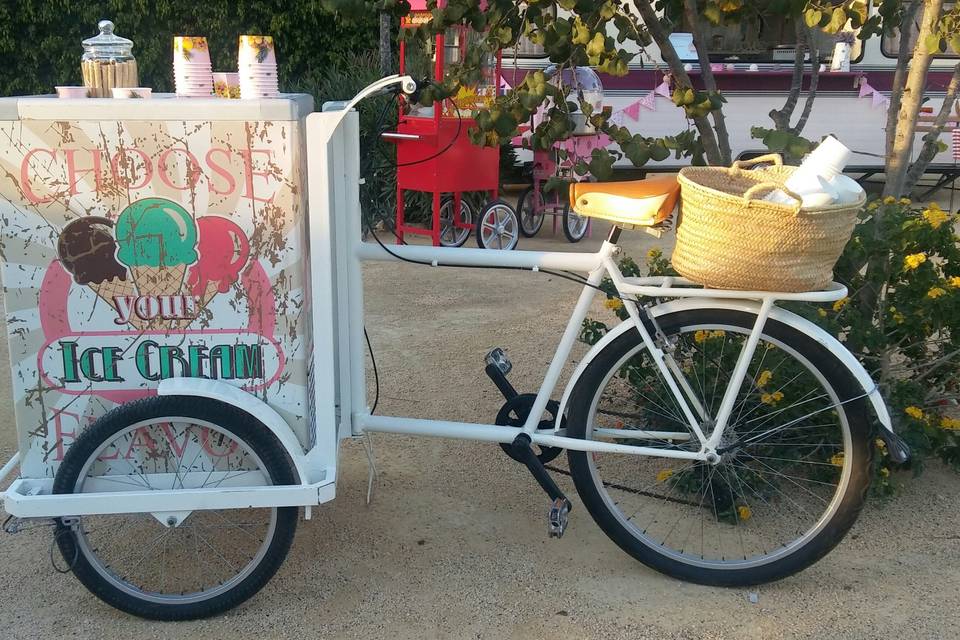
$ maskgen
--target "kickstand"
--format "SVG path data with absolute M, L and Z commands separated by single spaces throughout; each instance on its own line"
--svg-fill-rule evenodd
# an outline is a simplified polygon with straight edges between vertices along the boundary
M 368 485 L 366 497 L 366 505 L 368 506 L 372 503 L 374 483 L 378 478 L 378 474 L 375 461 L 373 444 L 369 433 L 365 432 L 361 437 L 363 445 L 368 461 Z

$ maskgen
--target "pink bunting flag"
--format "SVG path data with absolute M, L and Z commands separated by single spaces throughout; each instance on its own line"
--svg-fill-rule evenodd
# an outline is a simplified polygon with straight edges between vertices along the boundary
M 860 98 L 864 98 L 872 95 L 876 95 L 875 92 L 876 91 L 873 87 L 869 85 L 867 81 L 864 79 L 860 87 L 859 96 Z
M 512 87 L 506 80 L 502 75 L 500 78 L 500 90 L 503 91 L 509 91 L 513 88 Z
M 656 111 L 656 98 L 657 94 L 655 92 L 651 92 L 640 100 L 639 104 L 645 108 L 652 111 Z
M 669 82 L 665 80 L 665 81 L 655 88 L 654 93 L 655 95 L 659 95 L 667 98 L 671 98 L 671 94 Z
M 640 107 L 641 106 L 639 101 L 631 104 L 624 109 L 623 110 L 624 114 L 636 122 L 639 119 Z
M 874 108 L 882 106 L 885 106 L 889 104 L 889 99 L 878 91 L 874 91 L 872 98 L 872 105 Z

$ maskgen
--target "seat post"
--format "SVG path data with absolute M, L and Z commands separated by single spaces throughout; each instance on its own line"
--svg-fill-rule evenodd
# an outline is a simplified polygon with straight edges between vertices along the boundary
M 612 244 L 618 244 L 619 240 L 622 230 L 620 226 L 615 223 L 611 228 L 607 240 Z

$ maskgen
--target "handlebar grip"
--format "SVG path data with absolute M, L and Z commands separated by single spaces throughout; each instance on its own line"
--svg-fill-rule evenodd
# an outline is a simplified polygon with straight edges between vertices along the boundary
M 380 135 L 385 139 L 392 140 L 420 140 L 422 136 L 415 134 L 411 134 L 395 132 L 384 132 Z

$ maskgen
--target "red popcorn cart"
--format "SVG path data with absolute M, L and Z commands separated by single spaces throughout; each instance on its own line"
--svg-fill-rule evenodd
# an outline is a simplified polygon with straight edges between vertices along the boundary
M 480 248 L 515 249 L 520 233 L 516 213 L 513 207 L 499 198 L 499 149 L 471 144 L 467 131 L 477 125 L 472 116 L 474 110 L 488 105 L 497 95 L 501 70 L 501 54 L 487 54 L 481 81 L 474 86 L 464 87 L 452 98 L 428 106 L 407 100 L 402 106 L 396 132 L 386 132 L 383 137 L 397 144 L 397 197 L 396 230 L 398 242 L 402 243 L 406 234 L 428 235 L 434 246 L 460 247 L 465 243 L 474 229 Z M 477 49 L 481 36 L 465 25 L 451 27 L 428 43 L 424 50 L 401 40 L 399 54 L 400 73 L 440 81 L 444 79 L 448 68 L 465 60 L 468 49 Z M 405 191 L 423 192 L 431 196 L 431 221 L 427 229 L 409 224 L 406 220 Z M 412 29 L 427 23 L 433 18 L 425 0 L 411 2 L 412 12 L 402 21 L 401 28 Z M 462 195 L 467 192 L 485 192 L 489 198 L 478 212 Z

